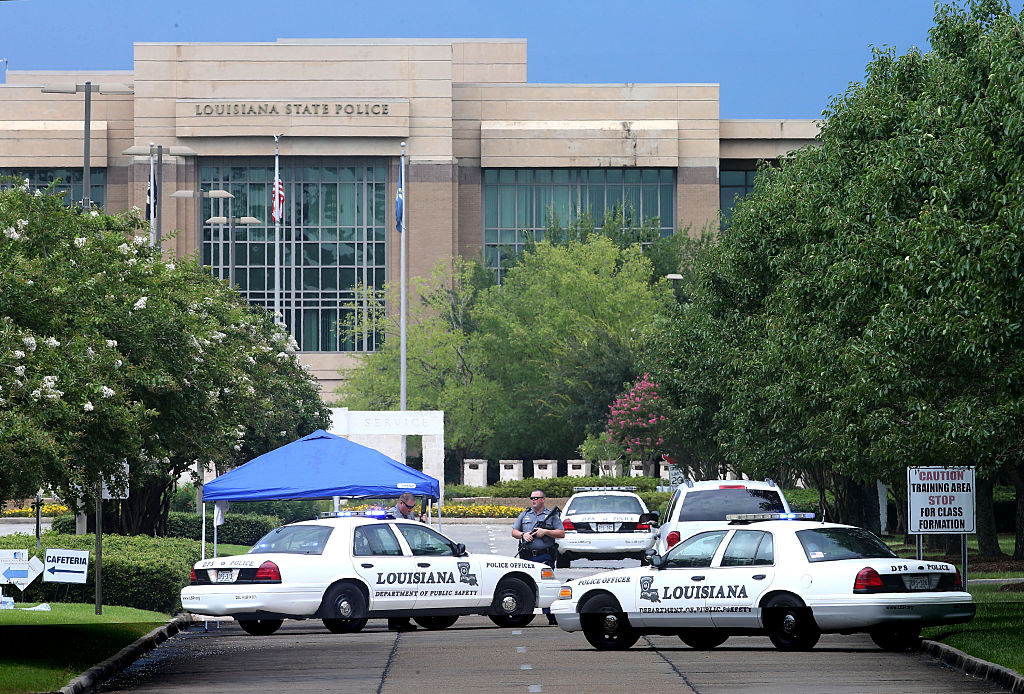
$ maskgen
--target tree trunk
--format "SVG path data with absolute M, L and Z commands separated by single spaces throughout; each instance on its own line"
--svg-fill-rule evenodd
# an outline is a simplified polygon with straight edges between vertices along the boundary
M 127 535 L 153 535 L 166 534 L 166 523 L 170 500 L 169 492 L 173 481 L 167 476 L 152 476 L 147 478 L 140 484 L 132 484 L 129 499 L 119 500 L 116 532 Z
M 837 522 L 845 523 L 862 527 L 876 534 L 880 534 L 880 519 L 878 495 L 876 483 L 861 484 L 847 478 L 837 476 L 835 486 Z
M 995 521 L 993 493 L 994 495 L 994 479 L 978 476 L 976 480 L 975 496 L 976 500 L 976 526 L 979 558 L 997 558 L 1005 556 L 999 545 Z
M 1024 560 L 1024 466 L 1017 465 L 1010 469 L 1010 474 L 1015 490 L 1016 501 L 1015 508 L 1015 547 L 1013 557 L 1014 560 Z

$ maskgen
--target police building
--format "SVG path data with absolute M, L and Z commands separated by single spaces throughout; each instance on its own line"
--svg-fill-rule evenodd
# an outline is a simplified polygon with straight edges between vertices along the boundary
M 283 40 L 273 43 L 137 43 L 133 71 L 10 71 L 0 90 L 0 172 L 16 174 L 39 186 L 60 178 L 70 201 L 83 200 L 85 102 L 89 100 L 89 198 L 109 211 L 145 206 L 153 167 L 165 252 L 195 254 L 219 277 L 231 277 L 250 302 L 274 308 L 276 292 L 288 325 L 327 397 L 360 353 L 376 349 L 376 334 L 353 339 L 338 326 L 361 307 L 357 286 L 399 285 L 400 245 L 394 217 L 402 142 L 406 143 L 405 198 L 409 277 L 427 276 L 438 261 L 456 255 L 482 260 L 500 276 L 509 249 L 520 247 L 527 233 L 543 232 L 552 217 L 563 224 L 586 210 L 600 223 L 606 210 L 621 207 L 634 222 L 657 217 L 663 233 L 699 233 L 751 189 L 757 162 L 812 143 L 818 130 L 811 120 L 724 120 L 719 117 L 719 84 L 529 84 L 526 42 L 519 39 L 375 39 L 371 40 Z M 276 258 L 271 210 L 276 147 L 284 191 L 280 258 Z

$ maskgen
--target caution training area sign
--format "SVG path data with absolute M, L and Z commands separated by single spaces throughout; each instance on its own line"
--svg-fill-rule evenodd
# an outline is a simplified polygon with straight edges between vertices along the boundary
M 908 533 L 913 534 L 975 534 L 975 469 L 971 467 L 908 467 L 908 490 L 909 510 Z

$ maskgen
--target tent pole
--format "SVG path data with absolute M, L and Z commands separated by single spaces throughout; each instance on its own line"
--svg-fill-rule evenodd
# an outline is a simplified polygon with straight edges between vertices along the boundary
M 214 524 L 213 549 L 213 558 L 217 558 L 218 554 L 217 553 L 218 531 L 218 526 L 216 522 Z
M 206 506 L 205 501 L 202 505 L 202 531 L 201 554 L 201 559 L 205 561 L 206 541 Z

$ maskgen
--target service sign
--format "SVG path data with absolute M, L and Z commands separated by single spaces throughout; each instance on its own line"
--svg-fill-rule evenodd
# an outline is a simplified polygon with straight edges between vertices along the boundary
M 908 488 L 909 510 L 908 534 L 975 534 L 975 471 L 973 467 L 910 467 L 908 471 Z
M 31 557 L 28 549 L 0 550 L 0 584 L 10 583 L 16 586 L 23 591 L 42 572 L 43 564 L 37 557 Z
M 46 548 L 43 576 L 43 582 L 54 582 L 84 584 L 86 580 L 90 552 L 86 550 L 75 550 Z

